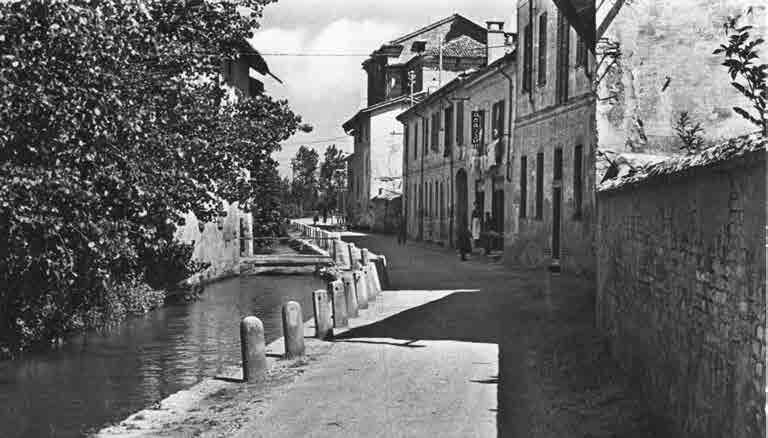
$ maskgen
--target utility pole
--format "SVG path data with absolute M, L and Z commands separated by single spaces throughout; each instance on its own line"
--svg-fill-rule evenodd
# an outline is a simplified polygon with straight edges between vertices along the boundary
M 443 63 L 443 43 L 442 38 L 440 38 L 439 43 L 439 70 L 438 83 L 438 87 L 439 89 L 442 85 Z
M 410 88 L 410 106 L 414 106 L 414 94 L 415 82 L 416 74 L 414 70 L 410 70 L 408 73 L 409 82 Z

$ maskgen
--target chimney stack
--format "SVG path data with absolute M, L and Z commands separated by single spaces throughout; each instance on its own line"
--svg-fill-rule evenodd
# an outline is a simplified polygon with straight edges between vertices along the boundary
M 508 38 L 504 30 L 504 21 L 486 21 L 487 27 L 487 63 L 490 64 L 499 59 L 505 55 L 508 43 Z

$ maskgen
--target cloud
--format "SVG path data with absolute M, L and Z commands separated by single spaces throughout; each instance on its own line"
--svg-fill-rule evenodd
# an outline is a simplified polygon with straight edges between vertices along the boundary
M 311 134 L 298 134 L 284 144 L 283 149 L 275 157 L 281 162 L 281 174 L 288 174 L 288 163 L 303 140 L 307 142 L 340 137 L 346 138 L 313 145 L 321 154 L 327 145 L 334 143 L 351 153 L 352 139 L 344 135 L 341 124 L 353 115 L 360 107 L 365 76 L 360 65 L 370 52 L 384 42 L 403 32 L 401 25 L 368 19 L 358 21 L 343 18 L 331 22 L 314 34 L 306 29 L 266 28 L 257 32 L 251 42 L 262 53 L 288 53 L 361 54 L 361 56 L 321 57 L 265 56 L 271 71 L 283 80 L 284 86 L 267 80 L 267 91 L 274 96 L 288 99 L 293 109 L 316 128 Z

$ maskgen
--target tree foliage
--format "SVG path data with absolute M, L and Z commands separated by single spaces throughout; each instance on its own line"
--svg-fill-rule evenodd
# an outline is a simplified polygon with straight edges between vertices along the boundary
M 321 203 L 324 208 L 331 210 L 336 207 L 339 194 L 346 188 L 346 158 L 343 152 L 333 144 L 325 149 L 323 163 L 320 166 L 320 175 L 319 180 L 321 196 L 322 198 Z
M 741 16 L 731 18 L 725 26 L 726 33 L 729 37 L 726 44 L 721 44 L 719 48 L 715 50 L 712 54 L 724 54 L 725 59 L 722 65 L 727 67 L 732 81 L 731 85 L 749 100 L 752 105 L 752 111 L 736 106 L 732 108 L 735 112 L 758 127 L 764 135 L 768 136 L 768 81 L 768 64 L 757 63 L 759 58 L 758 47 L 764 43 L 764 38 L 755 38 L 750 35 L 751 26 L 738 26 Z
M 293 197 L 300 208 L 302 214 L 317 207 L 319 188 L 318 171 L 319 155 L 317 151 L 309 147 L 301 145 L 295 156 L 291 161 L 291 165 L 293 176 L 291 187 L 291 192 Z
M 682 143 L 681 149 L 690 154 L 699 151 L 702 147 L 704 142 L 703 133 L 704 130 L 700 122 L 694 122 L 687 111 L 682 111 L 676 120 L 674 128 Z
M 108 312 L 125 286 L 150 281 L 152 287 L 166 287 L 170 277 L 149 270 L 161 260 L 173 264 L 181 276 L 197 268 L 189 263 L 191 248 L 173 243 L 174 229 L 183 223 L 182 214 L 190 210 L 205 222 L 221 213 L 221 198 L 260 211 L 258 218 L 273 216 L 270 207 L 257 207 L 260 191 L 258 181 L 273 175 L 276 164 L 270 155 L 300 126 L 300 119 L 289 110 L 287 103 L 264 95 L 231 101 L 218 77 L 222 60 L 237 57 L 236 42 L 250 37 L 268 0 L 213 2 L 174 0 L 27 0 L 0 4 L 0 261 L 0 345 L 24 346 L 29 340 L 53 338 L 66 330 L 88 325 L 86 315 Z

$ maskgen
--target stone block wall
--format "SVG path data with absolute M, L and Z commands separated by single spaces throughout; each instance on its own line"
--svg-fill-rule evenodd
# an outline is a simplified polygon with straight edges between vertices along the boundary
M 765 346 L 766 163 L 764 150 L 712 165 L 643 181 L 636 185 L 598 193 L 597 247 L 598 251 L 597 324 L 608 335 L 612 354 L 635 380 L 659 415 L 666 417 L 677 427 L 680 437 L 724 437 L 741 438 L 765 436 Z

